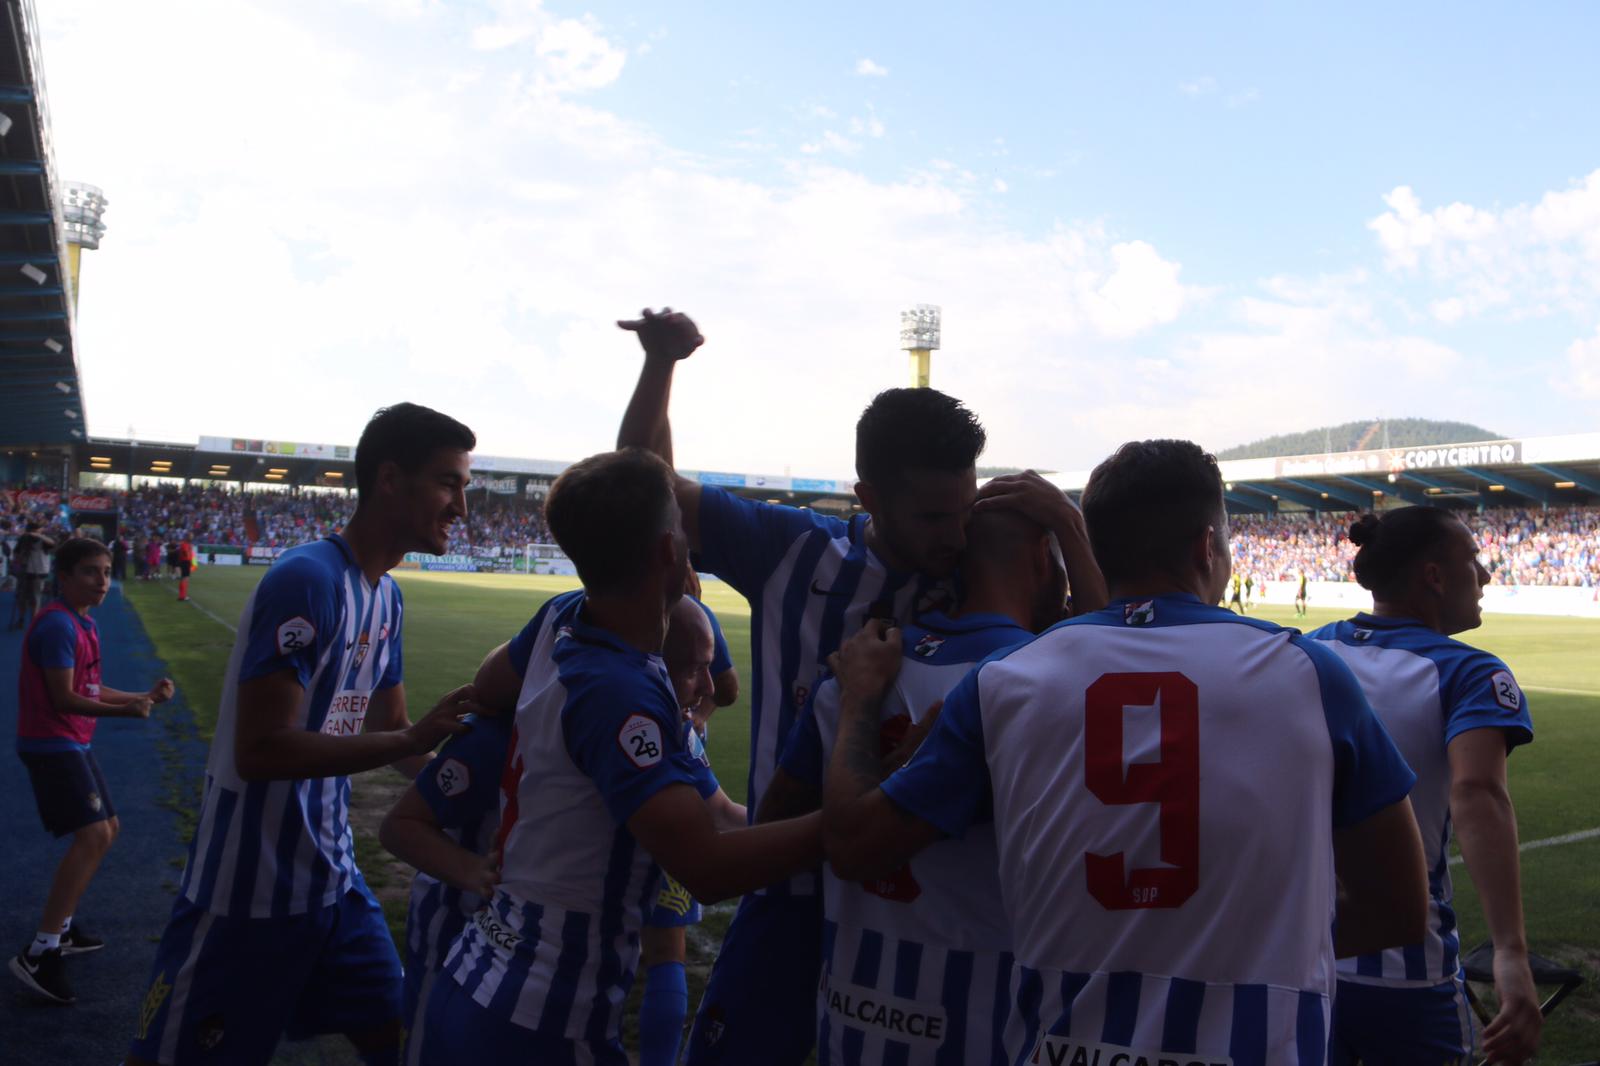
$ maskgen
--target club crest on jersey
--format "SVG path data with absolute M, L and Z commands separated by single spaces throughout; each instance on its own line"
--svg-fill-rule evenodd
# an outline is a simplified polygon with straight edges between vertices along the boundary
M 352 669 L 359 669 L 370 651 L 370 643 L 368 631 L 363 631 L 358 638 L 357 645 L 356 654 L 353 662 Z
M 810 687 L 804 683 L 798 681 L 794 684 L 793 693 L 793 703 L 796 708 L 803 708 L 810 694 Z
M 558 642 L 572 637 L 573 631 L 571 625 L 561 625 L 556 632 L 556 638 Z
M 287 655 L 311 646 L 316 636 L 315 626 L 308 620 L 300 615 L 279 624 L 276 633 L 276 642 L 279 655 Z
M 471 780 L 470 769 L 456 758 L 447 758 L 435 773 L 435 783 L 441 793 L 447 797 L 454 797 L 466 791 L 470 786 Z
M 645 714 L 633 714 L 628 717 L 618 731 L 617 740 L 625 755 L 636 768 L 643 769 L 658 764 L 663 756 L 663 748 L 661 730 L 655 719 Z
M 1370 640 L 1374 634 L 1372 629 L 1358 628 L 1352 632 L 1352 639 L 1358 642 L 1366 642 Z
M 691 726 L 687 731 L 687 749 L 691 757 L 709 767 L 709 758 L 703 740 L 698 731 Z
M 1521 692 L 1509 672 L 1502 670 L 1493 674 L 1491 678 L 1491 684 L 1495 700 L 1501 706 L 1512 711 L 1520 710 L 1521 703 Z
M 1127 626 L 1143 626 L 1150 625 L 1155 619 L 1155 605 L 1153 600 L 1146 600 L 1124 605 L 1124 621 Z
M 923 658 L 931 657 L 936 653 L 945 641 L 944 638 L 928 634 L 920 639 L 913 649 L 915 654 Z

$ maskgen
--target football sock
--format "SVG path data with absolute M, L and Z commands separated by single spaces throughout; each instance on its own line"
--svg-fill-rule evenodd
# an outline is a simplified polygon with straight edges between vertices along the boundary
M 188 578 L 184 578 L 179 580 L 179 599 L 187 598 Z
M 639 1023 L 640 1033 L 640 1053 L 639 1066 L 672 1066 L 676 1062 L 687 1010 L 688 996 L 684 963 L 667 961 L 650 968 L 640 1007 Z
M 70 931 L 72 924 L 73 916 L 69 915 L 63 922 L 60 929 L 60 934 L 64 935 Z
M 29 957 L 36 957 L 47 951 L 59 950 L 61 933 L 48 933 L 40 931 L 36 935 L 28 950 Z

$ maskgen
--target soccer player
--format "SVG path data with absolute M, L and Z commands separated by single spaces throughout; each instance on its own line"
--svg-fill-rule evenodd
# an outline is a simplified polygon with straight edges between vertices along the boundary
M 1294 602 L 1297 616 L 1304 617 L 1307 613 L 1307 602 L 1308 578 L 1306 572 L 1302 569 L 1298 574 L 1297 590 Z
M 76 999 L 64 974 L 62 957 L 98 950 L 104 943 L 73 919 L 75 909 L 121 827 L 105 779 L 89 747 L 98 721 L 102 717 L 148 718 L 153 704 L 165 702 L 173 693 L 172 681 L 162 678 L 146 693 L 125 692 L 102 685 L 99 635 L 90 610 L 102 603 L 110 587 L 111 558 L 105 546 L 89 538 L 70 538 L 56 549 L 55 561 L 60 597 L 37 613 L 24 639 L 18 692 L 17 751 L 27 769 L 44 829 L 58 837 L 73 837 L 52 879 L 39 929 L 32 943 L 9 962 L 12 973 L 32 990 L 56 1002 L 71 1003 Z
M 1542 1021 L 1529 963 L 1522 913 L 1517 824 L 1505 780 L 1510 750 L 1533 739 L 1526 698 L 1503 661 L 1450 637 L 1481 625 L 1481 588 L 1490 581 L 1470 530 L 1455 516 L 1442 508 L 1414 506 L 1362 517 L 1350 528 L 1356 579 L 1373 593 L 1373 610 L 1313 632 L 1349 665 L 1419 780 L 1411 795 L 1425 847 L 1431 900 L 1427 933 L 1406 946 L 1340 961 L 1331 1060 L 1336 1063 L 1395 1064 L 1468 1061 L 1473 1049 L 1471 1014 L 1459 971 L 1459 947 L 1448 862 L 1452 830 L 1458 838 L 1493 941 L 1498 1013 L 1484 1033 L 1483 1053 L 1491 1062 L 1524 1063 L 1536 1052 Z
M 639 1066 L 672 1066 L 677 1062 L 688 1005 L 686 973 L 687 928 L 701 921 L 701 904 L 675 879 L 664 873 L 658 894 L 641 930 L 641 962 L 646 976 L 639 1009 Z M 685 742 L 692 754 L 705 749 L 705 719 L 728 692 L 730 676 L 736 696 L 737 675 L 715 614 L 696 598 L 687 595 L 675 606 L 661 656 L 684 714 Z M 747 823 L 747 810 L 720 793 L 716 802 L 720 830 L 739 828 Z
M 1238 606 L 1241 615 L 1247 612 L 1241 597 L 1241 577 L 1236 571 L 1231 577 L 1229 584 L 1231 591 L 1231 597 L 1227 608 L 1231 611 L 1234 606 Z
M 821 862 L 818 817 L 723 832 L 729 813 L 717 811 L 719 787 L 702 752 L 686 743 L 682 709 L 659 654 L 686 579 L 688 553 L 669 466 L 643 448 L 593 456 L 566 469 L 549 492 L 545 513 L 553 536 L 576 567 L 584 588 L 549 600 L 516 638 L 490 655 L 474 682 L 493 706 L 514 698 L 517 708 L 510 756 L 502 778 L 501 879 L 490 905 L 479 911 L 451 948 L 427 1006 L 421 1062 L 430 1066 L 522 1061 L 626 1064 L 619 1036 L 622 1007 L 639 959 L 638 932 L 665 869 L 696 899 L 717 901 L 782 879 Z
M 1036 639 L 977 667 L 950 693 L 927 740 L 906 766 L 879 785 L 879 699 L 901 662 L 899 631 L 877 622 L 840 650 L 841 720 L 824 790 L 825 840 L 834 871 L 847 880 L 882 877 L 945 836 L 962 836 L 991 815 L 998 842 L 1000 884 L 1018 965 L 1004 1051 L 1010 1063 L 1228 1060 L 1236 1066 L 1288 1066 L 1325 1061 L 1336 957 L 1417 939 L 1428 900 L 1421 842 L 1406 798 L 1414 779 L 1348 670 L 1320 641 L 1216 607 L 1231 572 L 1221 480 L 1215 460 L 1189 441 L 1149 441 L 1126 444 L 1092 472 L 1083 500 L 1090 538 L 1115 600 L 1104 610 L 1060 623 Z
M 870 616 L 902 619 L 952 600 L 953 576 L 973 506 L 1014 508 L 1056 533 L 1065 557 L 1076 611 L 1102 606 L 1105 596 L 1078 510 L 1062 491 L 1032 472 L 994 479 L 978 492 L 974 465 L 985 444 L 985 432 L 973 413 L 956 400 L 932 389 L 890 389 L 876 396 L 858 420 L 856 440 L 857 494 L 866 512 L 847 521 L 806 510 L 749 500 L 679 477 L 676 484 L 687 536 L 703 570 L 718 575 L 747 598 L 752 610 L 751 721 L 748 803 L 758 805 L 795 718 L 825 670 L 826 658 Z M 816 1035 L 815 994 L 820 971 L 822 918 L 815 871 L 740 901 L 697 1014 L 687 1053 L 689 1066 L 761 1062 L 777 1066 L 798 1066 L 808 1055 Z M 668 403 L 676 365 L 704 341 L 688 317 L 667 310 L 618 325 L 637 334 L 646 356 L 617 443 L 649 447 L 671 463 L 672 450 Z
M 365 1063 L 397 1063 L 401 1041 L 401 967 L 380 908 L 356 866 L 348 813 L 349 775 L 392 763 L 414 774 L 442 739 L 465 728 L 460 719 L 475 709 L 469 685 L 450 693 L 416 723 L 409 723 L 402 679 L 402 600 L 389 571 L 410 551 L 443 553 L 452 524 L 464 518 L 473 433 L 459 421 L 426 407 L 405 403 L 379 410 L 364 428 L 355 455 L 358 507 L 340 534 L 287 551 L 265 575 L 243 609 L 224 684 L 199 817 L 178 896 L 157 953 L 128 1064 L 267 1063 L 282 1034 L 346 1033 Z
M 999 1062 L 1009 1002 L 1013 947 L 1003 908 L 993 825 L 981 825 L 961 839 L 935 842 L 910 864 L 874 881 L 846 881 L 824 869 L 825 921 L 823 975 L 818 994 L 820 1062 L 848 1066 L 896 1061 L 906 1065 Z M 990 511 L 973 517 L 962 563 L 964 597 L 958 613 L 928 612 L 904 630 L 902 666 L 878 716 L 878 752 L 891 770 L 918 726 L 932 725 L 929 712 L 978 663 L 998 651 L 1018 645 L 1062 618 L 1066 589 L 1065 568 L 1053 536 L 1017 514 Z M 832 678 L 819 686 L 806 713 L 798 720 L 762 804 L 760 819 L 791 815 L 820 806 L 824 773 L 839 727 L 839 684 Z
M 404 1013 L 407 1023 L 407 1065 L 419 1063 L 425 1035 L 425 1009 L 445 955 L 469 919 L 490 899 L 500 878 L 494 840 L 499 827 L 500 777 L 510 745 L 517 690 L 503 691 L 493 703 L 493 668 L 488 668 L 479 701 L 499 713 L 470 718 L 471 730 L 448 741 L 387 815 L 380 829 L 380 842 L 395 855 L 416 867 L 408 913 Z M 665 1063 L 674 1063 L 686 1013 L 683 928 L 698 919 L 699 905 L 675 882 L 663 886 L 640 940 L 649 982 L 641 1008 L 641 1066 L 650 1066 L 651 1044 L 660 1045 Z M 674 609 L 661 656 L 683 709 L 709 697 L 715 688 L 706 664 L 714 662 L 707 617 L 697 602 L 685 596 Z M 736 828 L 745 824 L 745 810 L 722 793 L 713 799 L 720 828 Z M 668 958 L 657 965 L 652 957 L 668 954 L 673 933 L 677 943 L 675 977 Z M 651 1008 L 660 1017 L 650 1025 Z M 692 750 L 700 738 L 686 739 Z M 652 944 L 651 933 L 663 934 Z

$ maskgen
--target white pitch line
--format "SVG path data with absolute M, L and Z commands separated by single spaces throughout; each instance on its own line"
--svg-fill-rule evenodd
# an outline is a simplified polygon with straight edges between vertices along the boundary
M 1531 685 L 1521 686 L 1527 691 L 1600 697 L 1600 690 L 1567 688 Z
M 1591 839 L 1600 838 L 1600 827 L 1549 838 L 1523 843 L 1518 850 L 1523 852 L 1536 849 L 1584 841 Z M 1449 865 L 1456 866 L 1464 863 L 1464 858 L 1460 856 L 1449 859 Z
M 237 634 L 237 630 L 235 625 L 228 622 L 200 604 L 192 595 L 187 601 L 196 609 L 209 618 L 228 629 L 232 633 Z

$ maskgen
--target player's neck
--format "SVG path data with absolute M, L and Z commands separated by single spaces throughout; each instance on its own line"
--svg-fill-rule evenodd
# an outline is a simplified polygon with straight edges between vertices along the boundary
M 1190 595 L 1204 602 L 1215 602 L 1202 575 L 1195 574 L 1178 577 L 1162 575 L 1127 581 L 1110 583 L 1107 592 L 1112 600 L 1131 599 L 1147 599 L 1165 596 Z
M 1372 613 L 1374 617 L 1413 620 L 1434 631 L 1448 635 L 1439 612 L 1430 604 L 1381 600 L 1375 598 Z
M 889 570 L 899 572 L 911 571 L 912 567 L 894 551 L 880 534 L 878 524 L 869 513 L 865 534 L 865 541 L 868 548 Z
M 1027 596 L 1018 594 L 1016 590 L 1027 586 L 1010 582 L 981 579 L 967 586 L 959 610 L 952 616 L 957 618 L 981 614 L 1001 615 L 1010 619 L 1020 626 L 1031 629 L 1033 625 L 1032 610 Z
M 396 537 L 394 525 L 375 520 L 359 508 L 340 532 L 357 564 L 370 584 L 376 584 L 382 576 L 401 562 L 407 549 L 405 544 Z
M 660 655 L 668 627 L 668 613 L 663 607 L 659 590 L 647 589 L 625 596 L 586 594 L 583 610 L 584 621 L 598 628 L 606 630 L 626 643 L 650 655 Z

